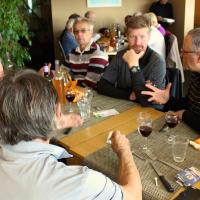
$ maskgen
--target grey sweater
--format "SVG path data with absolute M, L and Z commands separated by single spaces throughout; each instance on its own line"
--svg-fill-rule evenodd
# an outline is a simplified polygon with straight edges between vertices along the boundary
M 149 48 L 148 47 L 143 57 L 139 61 L 139 66 L 141 70 L 137 72 L 132 72 L 129 68 L 127 63 L 123 60 L 122 55 L 128 50 L 126 49 L 121 51 L 115 56 L 110 64 L 107 68 L 100 80 L 98 84 L 97 89 L 99 93 L 117 98 L 128 99 L 132 91 L 134 91 L 136 95 L 136 100 L 144 106 L 151 106 L 161 110 L 163 106 L 150 103 L 147 101 L 148 97 L 141 95 L 141 90 L 148 90 L 145 86 L 146 81 L 149 80 L 157 87 L 162 89 L 165 88 L 165 84 L 166 66 L 165 62 L 156 52 Z

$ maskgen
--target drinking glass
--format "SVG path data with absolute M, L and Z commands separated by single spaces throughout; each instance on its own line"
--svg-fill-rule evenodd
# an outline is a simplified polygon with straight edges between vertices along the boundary
M 89 101 L 91 104 L 93 97 L 93 92 L 92 88 L 86 87 L 84 91 L 84 98 L 88 99 L 86 100 Z
M 137 123 L 138 121 L 138 132 L 145 138 L 145 142 L 142 149 L 145 151 L 150 150 L 148 146 L 148 137 L 151 133 L 152 131 L 152 120 L 151 115 L 145 112 L 140 112 L 138 116 Z
M 187 149 L 189 142 L 188 138 L 183 137 L 185 136 L 179 135 L 177 136 L 176 137 L 175 135 L 174 140 L 172 144 L 172 152 L 173 158 L 175 162 L 183 162 L 185 160 L 186 156 Z
M 171 111 L 168 111 L 165 115 L 165 121 L 167 125 L 169 128 L 170 129 L 171 129 L 177 126 L 178 122 L 178 115 L 175 113 Z M 169 132 L 169 136 L 167 142 L 168 144 L 172 144 L 174 139 L 174 134 L 171 133 L 173 132 Z
M 75 97 L 75 92 L 72 90 L 67 90 L 66 93 L 66 99 L 68 100 L 69 104 L 69 108 L 68 112 L 73 112 L 72 105 L 72 103 Z

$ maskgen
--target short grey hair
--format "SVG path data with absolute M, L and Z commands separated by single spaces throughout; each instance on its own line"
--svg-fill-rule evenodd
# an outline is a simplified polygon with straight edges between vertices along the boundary
M 80 23 L 85 23 L 89 25 L 90 31 L 94 32 L 93 31 L 94 27 L 94 23 L 89 19 L 84 17 L 83 18 L 79 18 L 75 20 L 73 27 L 73 31 L 74 30 L 77 24 Z
M 192 41 L 192 48 L 196 50 L 200 49 L 200 28 L 195 28 L 191 30 L 190 30 L 187 35 L 191 37 Z
M 48 135 L 56 126 L 54 120 L 55 115 L 56 111 L 56 106 L 58 102 L 58 97 L 56 92 L 52 84 L 51 84 L 44 78 L 39 75 L 35 71 L 26 69 L 15 72 L 6 72 L 3 78 L 0 82 L 0 125 L 1 129 L 0 133 L 0 137 L 3 143 L 8 144 L 14 145 L 23 140 L 26 141 L 32 140 L 38 138 L 44 139 L 44 140 L 48 139 Z

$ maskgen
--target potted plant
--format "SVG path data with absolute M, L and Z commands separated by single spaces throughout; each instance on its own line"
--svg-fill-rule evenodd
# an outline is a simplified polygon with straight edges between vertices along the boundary
M 26 20 L 26 11 L 25 6 L 23 0 L 1 0 L 0 3 L 0 25 L 1 23 L 0 30 L 0 57 L 1 61 L 5 68 L 9 67 L 11 62 L 13 63 L 14 68 L 20 68 L 24 67 L 25 61 L 27 61 L 31 59 L 30 55 L 28 51 L 28 47 L 31 45 L 31 41 L 29 38 L 28 26 Z

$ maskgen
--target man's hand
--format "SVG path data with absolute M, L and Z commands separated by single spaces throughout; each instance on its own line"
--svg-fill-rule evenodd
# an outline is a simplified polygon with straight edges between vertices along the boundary
M 128 65 L 130 69 L 131 67 L 135 66 L 139 66 L 139 59 L 143 56 L 144 52 L 145 51 L 141 51 L 141 52 L 137 54 L 133 49 L 129 49 L 131 50 L 127 50 L 125 54 L 124 52 L 123 59 Z
M 135 164 L 133 158 L 129 141 L 126 137 L 126 136 L 122 134 L 118 131 L 113 131 L 111 139 L 112 139 L 112 147 L 113 151 L 117 154 L 119 160 L 117 161 L 119 162 L 118 167 L 118 182 L 121 186 L 124 194 L 124 199 L 131 200 L 133 199 L 142 200 L 142 187 L 139 173 Z
M 80 116 L 80 115 L 75 114 L 71 113 L 73 114 L 66 114 L 64 115 L 63 113 L 58 123 L 58 127 L 56 127 L 60 129 L 64 128 L 68 128 L 81 126 L 83 124 L 83 120 Z
M 174 113 L 179 117 L 177 118 L 181 121 L 182 120 L 182 116 L 185 111 L 186 110 L 180 110 Z
M 150 91 L 142 91 L 141 94 L 143 95 L 147 95 L 151 97 L 147 100 L 150 102 L 153 102 L 159 104 L 164 104 L 168 102 L 170 93 L 170 89 L 172 84 L 170 83 L 169 82 L 164 90 L 160 89 L 157 88 L 150 84 L 146 84 L 145 86 L 150 89 L 152 90 Z
M 118 131 L 114 131 L 112 134 L 111 141 L 112 139 L 112 148 L 115 153 L 120 157 L 121 157 L 126 154 L 127 154 L 127 153 L 132 155 L 131 153 L 131 149 L 129 141 L 126 137 L 126 136 L 122 134 Z

